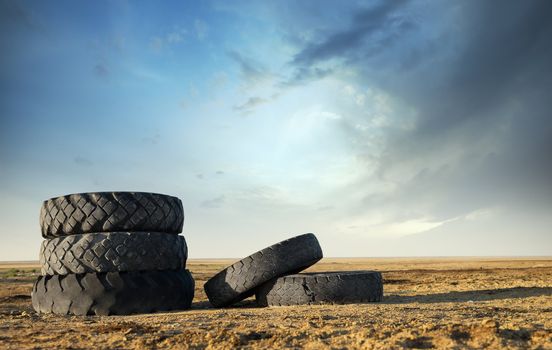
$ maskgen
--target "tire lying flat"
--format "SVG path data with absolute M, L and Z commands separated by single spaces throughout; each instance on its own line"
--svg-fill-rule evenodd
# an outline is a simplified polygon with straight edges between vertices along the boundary
M 34 285 L 32 293 L 32 305 L 37 312 L 44 313 L 83 315 L 126 315 L 136 313 L 142 313 L 186 309 L 190 308 L 194 293 L 194 280 L 188 270 L 125 272 L 93 273 L 46 276 L 40 276 Z
M 113 232 L 104 233 L 79 234 L 44 240 L 41 247 L 40 254 L 41 271 L 43 275 L 63 275 L 71 273 L 79 273 L 125 271 L 165 270 L 174 270 L 184 268 L 187 257 L 187 245 L 183 236 L 153 232 Z
M 310 233 L 297 236 L 268 247 L 245 258 L 235 263 L 221 271 L 205 283 L 204 288 L 211 304 L 216 307 L 223 307 L 245 299 L 255 293 L 255 288 L 272 279 L 286 274 L 299 272 L 319 261 L 323 256 L 321 248 L 315 236 Z
M 182 204 L 178 198 L 161 194 L 137 192 L 98 192 L 96 193 L 88 193 L 72 194 L 50 199 L 44 202 L 41 208 L 40 223 L 43 238 L 52 238 L 75 234 L 102 232 L 131 231 L 148 231 L 170 233 L 176 234 L 182 232 L 184 216 Z
M 373 302 L 381 301 L 383 296 L 383 285 L 381 273 L 373 271 L 353 271 L 349 272 L 334 272 L 295 274 L 282 277 L 269 281 L 257 289 L 256 294 L 257 303 L 262 306 L 275 306 L 329 303 L 339 304 Z

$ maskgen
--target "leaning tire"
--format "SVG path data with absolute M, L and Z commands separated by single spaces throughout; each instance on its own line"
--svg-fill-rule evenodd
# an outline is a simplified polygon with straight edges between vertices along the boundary
M 113 232 L 105 233 L 79 234 L 44 240 L 41 247 L 40 254 L 41 271 L 43 275 L 98 272 L 164 270 L 174 270 L 184 268 L 187 257 L 187 245 L 183 236 L 152 232 Z
M 165 311 L 190 308 L 194 293 L 194 280 L 188 270 L 177 270 L 173 271 L 119 272 L 40 276 L 34 285 L 32 293 L 32 305 L 37 312 L 44 313 L 83 315 L 126 315 L 136 313 L 146 313 L 158 311 Z
M 354 271 L 352 272 L 334 272 L 297 274 L 281 277 L 268 282 L 257 289 L 256 295 L 257 303 L 261 306 L 273 306 L 329 303 L 342 304 L 351 303 L 374 302 L 381 301 L 383 296 L 383 286 L 381 273 L 372 271 Z
M 323 256 L 321 248 L 315 236 L 309 233 L 286 240 L 259 251 L 235 263 L 218 273 L 204 284 L 204 288 L 211 304 L 216 307 L 226 306 L 244 299 L 255 293 L 255 288 L 272 279 L 286 274 L 299 272 L 319 261 Z
M 160 194 L 136 192 L 99 192 L 95 193 L 87 193 L 73 194 L 50 199 L 44 202 L 41 208 L 40 221 L 43 238 L 53 238 L 67 235 L 100 232 L 129 231 L 149 231 L 169 233 L 181 233 L 183 224 L 184 215 L 181 201 L 175 197 Z

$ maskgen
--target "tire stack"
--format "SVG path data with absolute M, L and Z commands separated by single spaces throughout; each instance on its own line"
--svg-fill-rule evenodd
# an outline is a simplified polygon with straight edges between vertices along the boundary
M 99 192 L 67 195 L 44 201 L 41 209 L 40 224 L 44 239 L 40 252 L 41 275 L 35 282 L 32 293 L 32 301 L 35 311 L 43 313 L 86 315 L 123 315 L 190 308 L 194 293 L 194 280 L 191 274 L 185 267 L 187 256 L 187 246 L 184 237 L 178 234 L 182 231 L 184 216 L 182 204 L 178 198 L 160 194 L 136 192 Z
M 313 265 L 323 257 L 322 250 L 316 237 L 311 232 L 278 243 L 253 254 L 239 261 L 224 269 L 208 280 L 204 286 L 205 291 L 212 305 L 216 307 L 229 306 L 255 294 L 257 302 L 260 306 L 273 306 L 330 303 L 340 304 L 349 303 L 360 303 L 381 301 L 383 296 L 383 285 L 381 273 L 374 271 L 350 271 L 311 273 L 298 273 Z

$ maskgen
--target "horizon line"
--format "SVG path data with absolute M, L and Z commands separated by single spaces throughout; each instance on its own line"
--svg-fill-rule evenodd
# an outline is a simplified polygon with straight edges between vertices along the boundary
M 322 260 L 325 259 L 452 259 L 456 258 L 465 259 L 471 259 L 475 258 L 484 259 L 522 259 L 526 258 L 533 259 L 552 259 L 552 255 L 457 255 L 439 256 L 423 255 L 417 256 L 411 255 L 413 256 L 335 256 L 323 257 Z M 40 260 L 0 260 L 0 265 L 9 264 L 38 264 Z M 246 257 L 231 257 L 209 258 L 205 258 L 188 258 L 187 261 L 200 260 L 231 260 L 242 259 Z

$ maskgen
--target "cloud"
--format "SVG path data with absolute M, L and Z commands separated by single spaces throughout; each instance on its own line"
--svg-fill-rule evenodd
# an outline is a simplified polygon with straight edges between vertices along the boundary
M 255 108 L 263 104 L 267 104 L 270 100 L 259 97 L 250 97 L 246 102 L 240 105 L 234 106 L 234 110 L 240 112 L 244 114 L 248 114 L 252 112 Z
M 179 30 L 168 33 L 167 34 L 165 38 L 166 43 L 169 44 L 174 44 L 182 42 L 184 40 L 184 36 L 186 33 L 186 31 L 181 29 Z
M 209 89 L 214 90 L 216 90 L 224 87 L 228 82 L 228 75 L 224 72 L 215 72 L 209 81 Z
M 81 156 L 77 156 L 74 158 L 74 162 L 79 165 L 82 166 L 92 166 L 93 164 L 93 162 L 88 159 Z
M 264 66 L 250 58 L 246 57 L 235 51 L 231 51 L 227 54 L 238 64 L 242 78 L 248 87 L 252 87 L 259 84 L 266 82 L 273 76 Z
M 535 184 L 544 185 L 540 176 L 552 173 L 552 159 L 545 155 L 552 146 L 550 119 L 546 117 L 550 102 L 540 92 L 552 89 L 552 80 L 541 73 L 552 69 L 552 52 L 545 38 L 552 34 L 552 26 L 542 13 L 550 10 L 552 5 L 541 2 L 526 4 L 512 3 L 498 8 L 489 3 L 468 3 L 461 8 L 460 14 L 465 22 L 461 32 L 447 33 L 456 36 L 466 36 L 458 40 L 464 45 L 455 45 L 456 54 L 441 62 L 401 78 L 401 86 L 389 86 L 388 91 L 416 109 L 418 117 L 414 129 L 388 136 L 386 151 L 381 160 L 380 175 L 386 178 L 394 178 L 407 165 L 411 173 L 420 175 L 404 183 L 406 189 L 414 189 L 424 183 L 446 193 L 455 194 L 465 203 L 481 200 L 501 201 L 505 192 L 515 193 L 520 189 L 529 191 Z M 481 32 L 478 28 L 495 18 L 491 29 Z M 442 50 L 450 50 L 449 46 L 443 46 Z
M 376 57 L 382 52 L 391 48 L 407 33 L 415 29 L 416 25 L 409 17 L 407 9 L 408 2 L 404 0 L 396 1 L 380 1 L 369 7 L 362 7 L 352 10 L 351 19 L 345 28 L 340 28 L 341 24 L 336 28 L 322 30 L 312 39 L 303 41 L 303 45 L 299 45 L 298 51 L 293 57 L 289 64 L 293 69 L 292 73 L 278 85 L 282 88 L 304 85 L 329 76 L 341 74 L 345 71 L 356 68 L 353 66 L 371 57 Z M 292 41 L 297 45 L 296 38 Z
M 0 1 L 0 28 L 7 29 L 3 27 L 17 26 L 29 29 L 33 29 L 37 28 L 37 25 L 35 19 L 32 15 L 33 14 L 21 5 L 24 5 L 16 1 Z
M 335 58 L 342 58 L 346 55 L 350 55 L 358 50 L 359 46 L 371 46 L 364 40 L 369 39 L 380 42 L 387 38 L 390 33 L 385 31 L 392 25 L 399 23 L 404 23 L 405 20 L 399 17 L 392 16 L 395 12 L 403 6 L 406 1 L 399 0 L 397 1 L 382 1 L 369 8 L 357 10 L 352 20 L 352 23 L 349 28 L 343 30 L 339 30 L 327 36 L 320 42 L 309 44 L 294 56 L 292 63 L 296 65 L 305 66 L 311 66 L 318 62 Z M 376 34 L 380 34 L 381 38 L 372 38 Z
M 448 6 L 429 4 L 384 1 L 372 7 L 357 9 L 351 17 L 350 26 L 331 25 L 315 40 L 304 42 L 290 62 L 294 72 L 286 84 L 307 84 L 330 76 L 354 87 L 350 92 L 350 104 L 346 106 L 339 121 L 343 140 L 362 158 L 359 179 L 347 189 L 351 198 L 356 198 L 359 191 L 366 193 L 360 203 L 350 204 L 348 215 L 362 217 L 373 210 L 381 211 L 383 225 L 403 224 L 398 228 L 427 227 L 475 212 L 502 205 L 523 210 L 540 207 L 552 208 L 552 156 L 552 121 L 550 117 L 551 102 L 546 92 L 552 90 L 552 51 L 549 39 L 552 35 L 552 23 L 546 16 L 552 9 L 552 3 L 544 1 L 529 2 L 467 1 Z M 385 106 L 377 107 L 375 97 L 364 91 L 376 91 L 387 98 Z M 350 75 L 340 74 L 345 70 L 351 71 Z
M 214 174 L 219 175 L 224 175 L 225 173 L 225 172 L 221 170 L 219 170 Z
M 209 27 L 204 21 L 197 19 L 196 19 L 194 23 L 194 27 L 196 34 L 197 38 L 201 41 L 207 38 L 209 31 Z
M 142 143 L 151 145 L 155 145 L 159 143 L 160 138 L 160 134 L 158 133 L 156 133 L 152 136 L 147 136 L 142 138 Z
M 221 207 L 224 204 L 225 200 L 225 196 L 223 195 L 207 200 L 203 201 L 201 204 L 202 207 L 212 209 Z
M 317 208 L 317 211 L 323 211 L 321 212 L 333 210 L 334 208 L 335 207 L 331 205 L 327 205 L 325 206 L 321 206 Z
M 187 34 L 187 30 L 185 28 L 178 26 L 174 26 L 171 30 L 161 35 L 156 36 L 151 39 L 150 44 L 151 49 L 156 52 L 160 52 L 165 49 L 179 44 L 183 42 Z
M 159 52 L 164 48 L 165 44 L 164 39 L 160 37 L 155 37 L 151 39 L 150 46 L 154 51 Z
M 110 73 L 110 72 L 106 64 L 102 63 L 99 63 L 95 65 L 93 69 L 95 75 L 100 78 L 105 79 L 109 77 Z
M 335 68 L 326 68 L 326 69 L 315 67 L 305 67 L 301 66 L 295 68 L 293 75 L 289 78 L 279 82 L 278 86 L 283 89 L 291 87 L 304 85 L 324 78 L 331 75 L 335 72 Z

